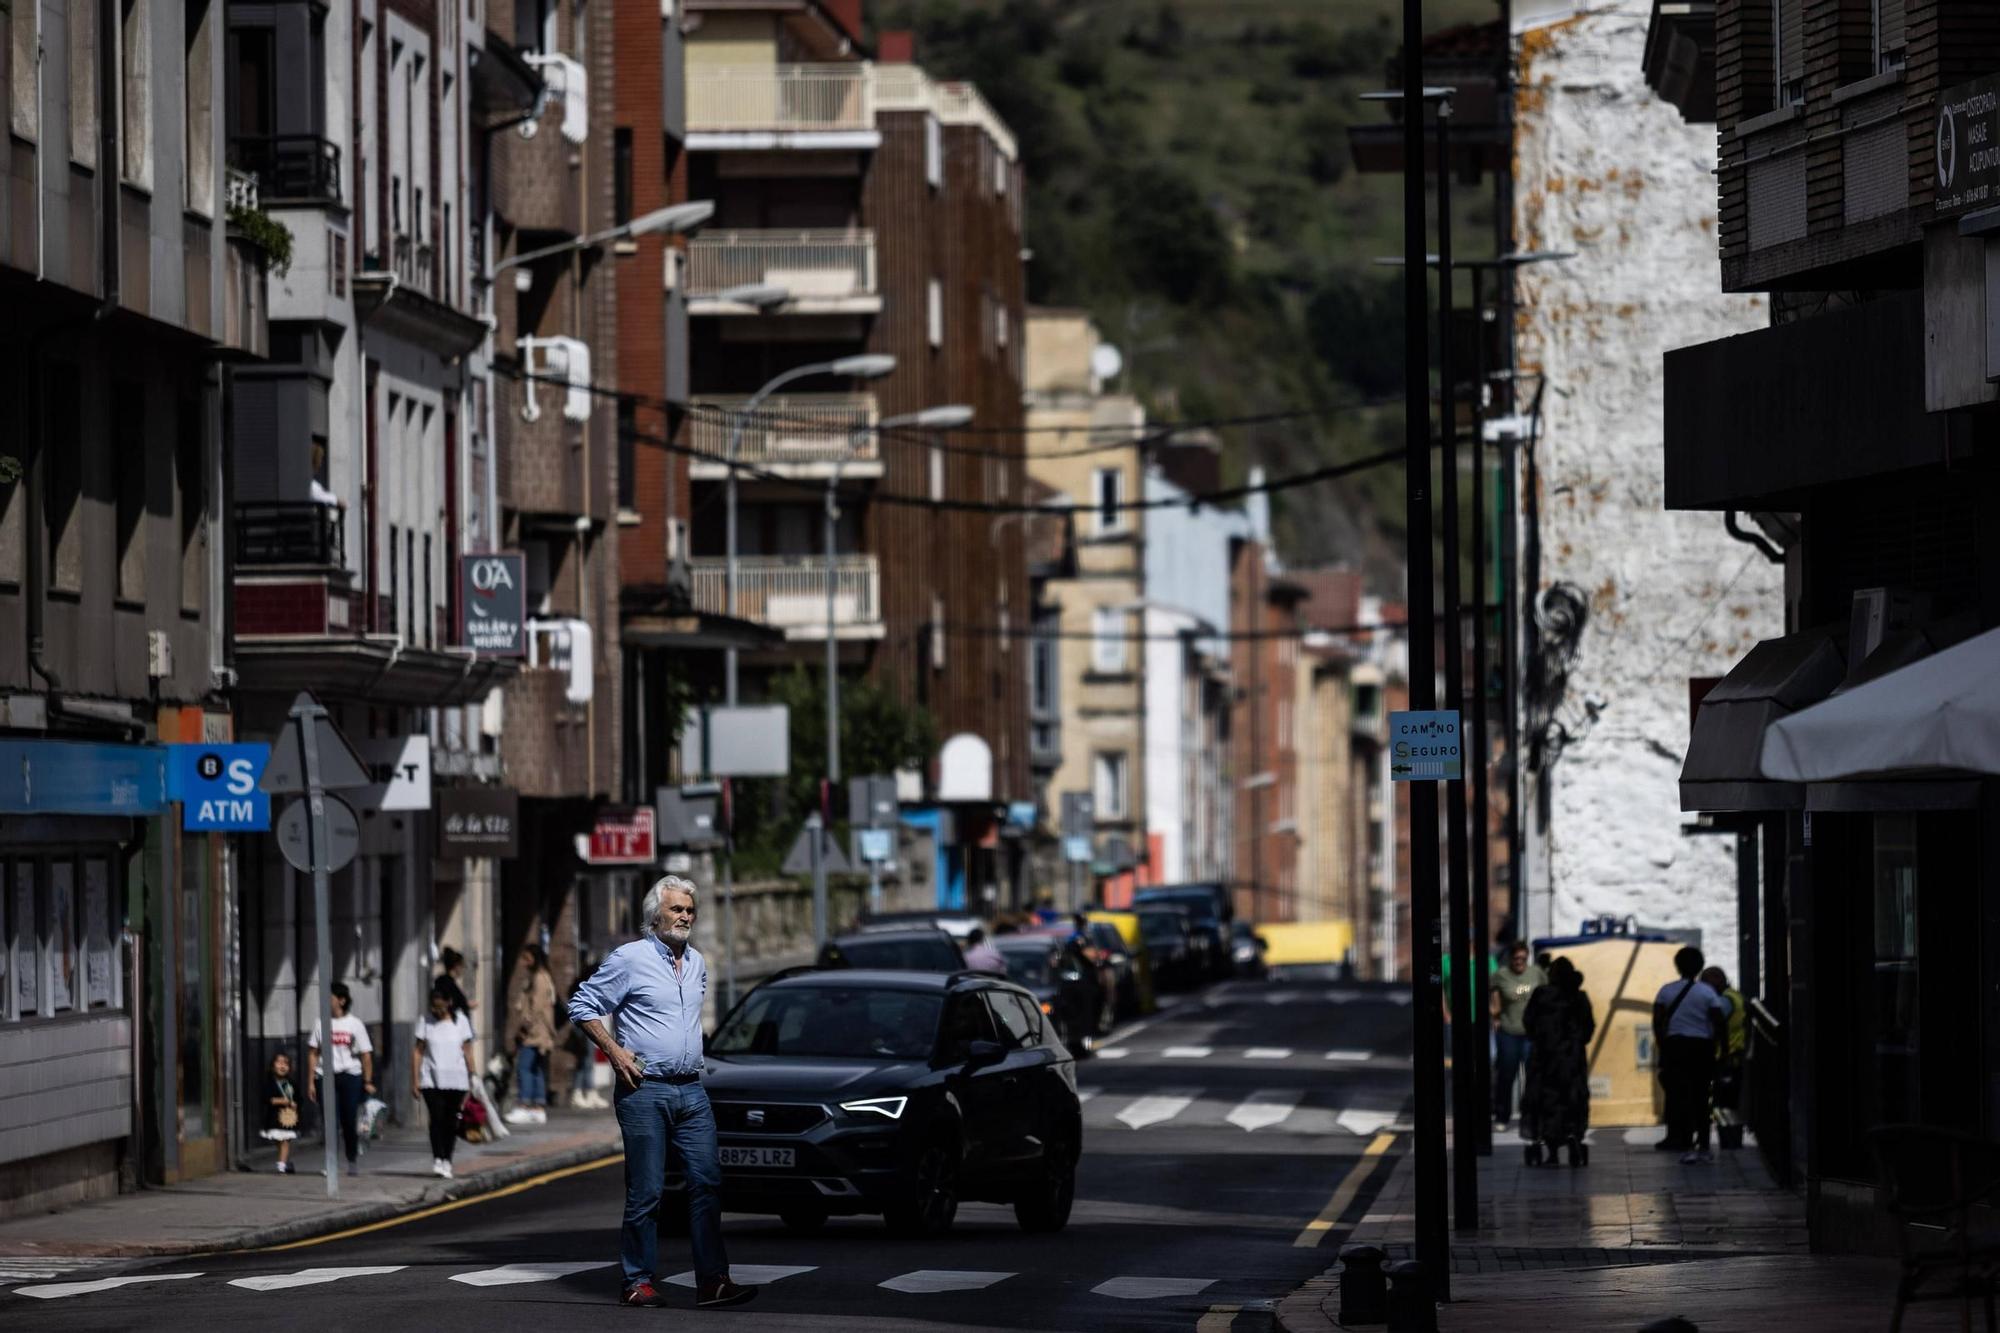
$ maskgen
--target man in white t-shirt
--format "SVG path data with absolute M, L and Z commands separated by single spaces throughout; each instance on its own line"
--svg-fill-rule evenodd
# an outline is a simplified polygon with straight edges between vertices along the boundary
M 346 984 L 337 982 L 330 987 L 332 1013 L 331 1066 L 335 1084 L 336 1110 L 349 1176 L 358 1175 L 358 1116 L 363 1097 L 375 1093 L 372 1043 L 365 1024 L 351 1014 L 351 994 Z M 316 1102 L 319 1096 L 320 1027 L 316 1021 L 308 1042 L 308 1095 Z
M 1659 1055 L 1660 1078 L 1666 1101 L 1667 1137 L 1655 1145 L 1660 1150 L 1681 1152 L 1684 1165 L 1711 1160 L 1706 1148 L 1706 1129 L 1717 1042 L 1726 1035 L 1729 1004 L 1713 989 L 1698 979 L 1706 961 L 1698 949 L 1686 946 L 1677 952 L 1674 962 L 1680 979 L 1665 984 L 1655 998 L 1653 1026 Z
M 411 1059 L 413 1096 L 426 1106 L 434 1174 L 448 1180 L 453 1176 L 452 1162 L 461 1110 L 470 1086 L 473 1035 L 468 1019 L 454 1008 L 452 990 L 442 983 L 433 986 L 429 1011 L 415 1026 Z

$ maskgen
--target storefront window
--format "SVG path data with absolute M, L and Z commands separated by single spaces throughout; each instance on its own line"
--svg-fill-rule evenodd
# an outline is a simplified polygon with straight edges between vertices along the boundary
M 49 862 L 45 925 L 48 948 L 50 1013 L 57 1014 L 68 1012 L 78 1006 L 78 972 L 79 954 L 77 946 L 74 865 L 65 859 Z
M 40 1013 L 40 945 L 36 899 L 36 868 L 32 862 L 19 862 L 15 864 L 12 887 L 13 907 L 11 918 L 14 928 L 15 1018 L 33 1017 Z
M 1872 1108 L 1872 1123 L 1914 1122 L 1920 1119 L 1919 1046 L 1918 897 L 1919 876 L 1918 825 L 1914 816 L 1876 816 L 1873 861 L 1873 1042 L 1875 1055 L 1876 1103 Z
M 116 963 L 117 959 L 111 900 L 111 865 L 106 858 L 91 858 L 83 861 L 83 933 L 87 1007 L 94 1009 L 115 1006 L 119 1001 L 120 987 Z
M 23 1021 L 124 1006 L 125 999 L 118 964 L 119 913 L 114 888 L 114 859 L 66 850 L 0 862 L 0 1021 Z
M 210 1015 L 205 981 L 208 959 L 206 917 L 209 839 L 199 835 L 181 838 L 180 845 L 179 907 L 176 935 L 179 1032 L 178 1036 L 181 1132 L 183 1138 L 209 1137 L 210 1044 L 207 1038 Z

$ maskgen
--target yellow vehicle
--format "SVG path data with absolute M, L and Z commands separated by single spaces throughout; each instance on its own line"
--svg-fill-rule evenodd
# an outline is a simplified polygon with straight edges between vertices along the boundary
M 1288 966 L 1323 966 L 1339 964 L 1347 959 L 1353 943 L 1353 924 L 1344 920 L 1311 922 L 1281 922 L 1260 924 L 1255 928 L 1265 943 L 1263 963 L 1272 973 Z
M 1157 1005 L 1151 961 L 1141 934 L 1139 919 L 1135 913 L 1105 910 L 1090 910 L 1085 915 L 1090 922 L 1108 924 L 1116 931 L 1123 945 L 1124 961 L 1114 956 L 1112 963 L 1118 974 L 1118 1009 L 1121 1014 L 1150 1014 L 1156 1011 Z

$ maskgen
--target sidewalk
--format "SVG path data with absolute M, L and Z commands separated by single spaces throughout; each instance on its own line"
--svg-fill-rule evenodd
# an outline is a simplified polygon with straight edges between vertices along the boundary
M 276 1174 L 274 1149 L 257 1140 L 248 1171 L 240 1170 L 85 1204 L 53 1213 L 0 1221 L 0 1260 L 115 1260 L 273 1246 L 390 1218 L 437 1203 L 490 1192 L 547 1172 L 620 1154 L 620 1134 L 611 1112 L 552 1108 L 545 1126 L 511 1126 L 511 1136 L 491 1143 L 457 1145 L 454 1180 L 435 1178 L 420 1112 L 366 1147 L 359 1177 L 342 1176 L 337 1200 L 326 1196 L 321 1141 L 316 1138 L 293 1144 L 297 1175 Z
M 1527 1167 L 1516 1135 L 1497 1134 L 1493 1155 L 1480 1159 L 1479 1229 L 1451 1235 L 1453 1302 L 1438 1309 L 1441 1333 L 1549 1328 L 1571 1333 L 1631 1333 L 1654 1320 L 1681 1314 L 1708 1332 L 1752 1327 L 1768 1316 L 1815 1330 L 1876 1330 L 1886 1325 L 1893 1300 L 1894 1266 L 1884 1261 L 1808 1254 L 1802 1199 L 1774 1185 L 1754 1147 L 1718 1152 L 1712 1165 L 1681 1166 L 1678 1155 L 1652 1150 L 1660 1129 L 1593 1131 L 1589 1167 Z M 1392 1260 L 1413 1257 L 1414 1165 L 1405 1138 L 1397 1165 L 1366 1213 L 1333 1236 L 1334 1247 L 1364 1243 L 1383 1247 Z M 1321 1333 L 1338 1327 L 1338 1265 L 1282 1302 L 1277 1323 L 1291 1333 Z M 1957 1327 L 1956 1307 L 1941 1304 L 1914 1307 L 1905 1328 Z

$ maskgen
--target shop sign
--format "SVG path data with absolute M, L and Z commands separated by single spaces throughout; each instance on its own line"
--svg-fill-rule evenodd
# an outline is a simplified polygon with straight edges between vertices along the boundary
M 260 832 L 271 828 L 270 796 L 259 788 L 259 782 L 270 757 L 270 747 L 263 743 L 197 744 L 169 744 L 167 778 L 169 798 L 182 804 L 182 828 L 189 831 Z
M 2000 74 L 1990 76 L 1946 90 L 1939 98 L 1936 125 L 1936 158 L 1937 180 L 1933 217 L 1946 218 L 2000 205 Z
M 519 855 L 518 815 L 518 794 L 514 789 L 497 787 L 440 787 L 435 790 L 439 856 L 449 857 L 511 859 Z
M 161 813 L 167 806 L 166 781 L 167 753 L 164 746 L 92 742 L 46 741 L 0 741 L 0 814 L 47 814 L 145 816 Z
M 480 657 L 521 657 L 526 655 L 525 624 L 526 605 L 524 556 L 519 553 L 466 554 L 460 557 L 460 643 Z
M 588 837 L 586 861 L 595 865 L 617 864 L 649 865 L 657 860 L 656 839 L 656 812 L 651 806 L 612 806 L 602 808 Z
M 432 775 L 430 738 L 425 734 L 365 740 L 355 747 L 375 782 L 359 796 L 359 802 L 366 808 L 390 812 L 428 810 L 432 804 Z

